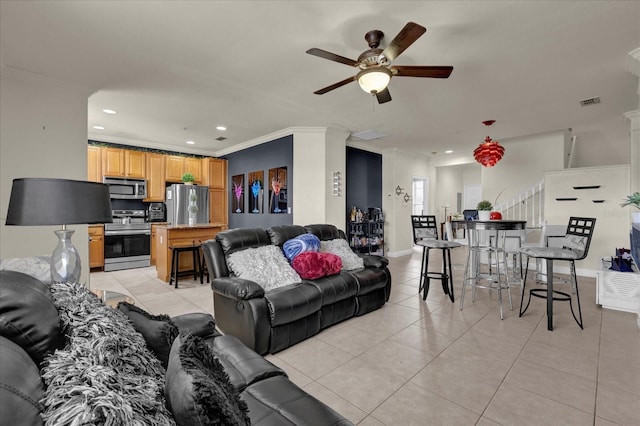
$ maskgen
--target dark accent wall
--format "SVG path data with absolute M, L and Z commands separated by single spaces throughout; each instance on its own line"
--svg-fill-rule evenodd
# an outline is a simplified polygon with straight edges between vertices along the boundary
M 265 188 L 264 213 L 260 214 L 247 213 L 249 202 L 246 189 L 246 183 L 249 173 L 256 171 L 263 171 L 266 181 L 269 169 L 283 167 L 287 167 L 287 204 L 290 209 L 293 205 L 293 184 L 292 180 L 293 172 L 293 136 L 291 135 L 223 156 L 228 162 L 228 180 L 227 184 L 229 195 L 228 203 L 229 207 L 229 228 L 253 227 L 268 228 L 272 226 L 293 224 L 292 214 L 286 213 L 273 214 L 268 212 L 268 188 Z M 235 213 L 231 211 L 233 192 L 232 176 L 244 174 L 245 178 L 245 190 L 244 197 L 245 213 Z
M 346 147 L 346 199 L 347 217 L 353 205 L 361 209 L 366 212 L 369 207 L 382 207 L 382 155 L 350 147 Z

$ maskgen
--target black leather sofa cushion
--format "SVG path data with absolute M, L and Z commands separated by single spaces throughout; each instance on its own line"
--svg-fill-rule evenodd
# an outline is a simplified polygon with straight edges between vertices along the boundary
M 0 336 L 0 407 L 2 407 L 2 424 L 16 426 L 27 425 L 31 426 L 43 424 L 40 414 L 41 408 L 39 402 L 44 393 L 44 389 L 38 368 L 32 359 L 20 346 L 8 339 Z
M 195 313 L 190 313 L 184 314 L 171 318 L 180 331 L 188 331 L 199 337 L 206 339 L 222 335 L 215 330 L 215 320 L 211 314 L 197 312 Z
M 307 316 L 319 311 L 322 305 L 322 296 L 317 287 L 302 283 L 280 287 L 265 293 L 265 297 L 270 314 L 271 326 L 273 327 L 291 322 Z
M 387 267 L 389 262 L 387 258 L 382 256 L 374 255 L 362 255 L 363 261 L 365 267 L 371 267 L 381 269 Z
M 209 345 L 229 376 L 231 382 L 236 389 L 241 392 L 248 386 L 258 381 L 275 376 L 286 376 L 285 372 L 252 350 L 246 347 L 239 339 L 234 336 L 228 335 L 222 335 L 206 341 Z
M 29 275 L 20 272 L 3 270 L 0 275 L 0 334 L 22 347 L 29 354 L 36 364 L 40 363 L 46 356 L 63 344 L 60 328 L 60 321 L 49 288 L 37 279 Z
M 360 316 L 377 309 L 384 305 L 387 298 L 386 289 L 382 288 L 357 297 L 356 300 L 356 309 L 355 316 Z
M 329 305 L 324 305 L 320 312 L 320 329 L 323 329 L 355 316 L 357 307 L 357 298 L 348 298 Z
M 322 241 L 326 241 L 335 239 L 340 238 L 344 238 L 344 233 L 341 234 L 340 230 L 336 226 L 328 224 L 313 224 L 305 226 L 307 231 L 315 235 Z
M 281 248 L 286 241 L 297 236 L 307 233 L 306 228 L 301 226 L 295 225 L 284 225 L 280 226 L 275 226 L 267 229 L 267 233 L 268 233 L 272 244 L 279 246 Z
M 273 354 L 285 349 L 310 337 L 318 333 L 321 328 L 321 310 L 295 321 L 271 328 L 270 333 L 269 352 Z
M 235 300 L 247 300 L 255 298 L 263 298 L 265 293 L 263 288 L 253 281 L 247 280 L 240 278 L 221 277 L 215 279 L 211 286 L 214 291 L 225 296 Z
M 378 289 L 385 287 L 387 282 L 386 273 L 384 269 L 363 269 L 355 271 L 349 271 L 347 272 L 356 278 L 358 286 L 358 296 L 366 294 Z
M 352 423 L 345 419 L 334 411 L 303 391 L 284 376 L 277 376 L 266 379 L 248 387 L 241 394 L 242 399 L 246 402 L 249 409 L 249 414 L 252 426 L 333 426 L 352 425 Z
M 325 306 L 347 298 L 354 297 L 358 291 L 358 284 L 355 276 L 345 271 L 338 274 L 311 280 L 303 280 L 304 283 L 311 285 L 317 288 L 322 295 L 322 306 Z
M 219 232 L 216 236 L 216 241 L 218 241 L 221 246 L 224 253 L 227 256 L 237 251 L 249 248 L 254 248 L 272 244 L 269 236 L 265 230 L 261 228 L 238 228 Z

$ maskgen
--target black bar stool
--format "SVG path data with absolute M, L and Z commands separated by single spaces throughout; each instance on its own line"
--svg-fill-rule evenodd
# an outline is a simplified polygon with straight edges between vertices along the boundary
M 460 247 L 460 243 L 449 241 L 439 240 L 436 223 L 436 217 L 433 215 L 411 215 L 414 238 L 414 243 L 423 247 L 423 255 L 422 257 L 419 290 L 423 292 L 422 298 L 426 301 L 430 287 L 430 280 L 435 279 L 441 281 L 444 293 L 454 302 L 454 292 L 450 249 Z M 429 272 L 428 266 L 429 260 L 429 253 L 431 249 L 437 249 L 442 250 L 442 272 Z
M 191 244 L 177 244 L 169 246 L 172 252 L 171 263 L 171 270 L 169 284 L 170 286 L 175 279 L 175 288 L 178 288 L 178 279 L 179 275 L 193 274 L 194 280 L 197 280 L 199 274 L 201 284 L 203 283 L 202 268 L 200 253 L 201 244 L 197 244 L 194 242 Z M 181 253 L 187 253 L 192 252 L 193 262 L 193 269 L 185 271 L 179 271 L 179 259 Z
M 529 247 L 520 249 L 520 252 L 527 256 L 527 264 L 523 286 L 519 316 L 523 315 L 528 308 L 531 301 L 531 297 L 546 298 L 547 304 L 547 327 L 548 331 L 553 331 L 553 301 L 568 301 L 574 319 L 582 330 L 583 324 L 575 264 L 575 260 L 581 260 L 587 257 L 595 225 L 596 218 L 570 217 L 561 248 L 553 247 Z M 524 284 L 526 280 L 530 258 L 545 260 L 547 265 L 546 278 L 546 288 L 535 288 L 530 290 L 528 300 L 524 308 Z M 571 293 L 554 289 L 553 261 L 566 261 L 570 263 L 570 271 Z M 573 307 L 572 293 L 575 293 L 578 310 L 577 317 Z
M 441 280 L 443 291 L 450 299 L 454 303 L 454 294 L 452 270 L 450 248 L 461 247 L 460 243 L 448 241 L 436 240 L 421 240 L 417 244 L 423 246 L 423 267 L 421 273 L 421 280 L 420 287 L 423 291 L 423 300 L 426 300 L 429 291 L 431 279 Z M 442 250 L 442 272 L 431 272 L 428 270 L 429 256 L 430 249 L 438 249 Z

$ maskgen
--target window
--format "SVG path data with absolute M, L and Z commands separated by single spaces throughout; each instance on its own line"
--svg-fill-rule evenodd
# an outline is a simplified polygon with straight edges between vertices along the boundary
M 429 211 L 428 206 L 429 196 L 429 180 L 426 178 L 413 177 L 412 182 L 412 215 L 424 215 Z

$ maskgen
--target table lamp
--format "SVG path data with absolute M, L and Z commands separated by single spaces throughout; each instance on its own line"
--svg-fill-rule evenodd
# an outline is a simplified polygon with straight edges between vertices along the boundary
M 71 242 L 71 237 L 75 231 L 66 229 L 66 225 L 77 224 L 91 224 L 112 222 L 112 209 L 108 185 L 94 182 L 63 179 L 45 178 L 20 178 L 13 181 L 6 221 L 5 225 L 32 226 L 61 225 L 63 229 L 54 231 L 58 237 L 59 241 L 51 256 L 51 273 L 53 282 L 77 282 L 80 276 L 81 264 L 80 258 L 76 249 Z

